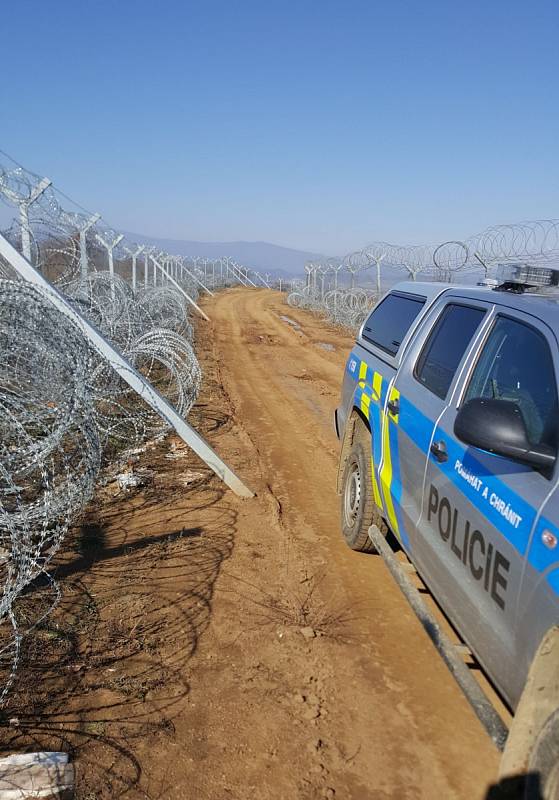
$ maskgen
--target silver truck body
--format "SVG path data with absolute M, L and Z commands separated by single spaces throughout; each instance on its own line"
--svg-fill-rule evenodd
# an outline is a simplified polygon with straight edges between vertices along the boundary
M 510 707 L 514 709 L 520 697 L 533 656 L 546 632 L 559 622 L 559 465 L 547 471 L 462 443 L 453 431 L 457 414 L 468 398 L 500 397 L 517 402 L 534 436 L 557 447 L 559 354 L 559 305 L 554 298 L 432 283 L 408 282 L 396 285 L 375 308 L 361 328 L 346 365 L 340 405 L 336 411 L 336 431 L 342 439 L 350 415 L 356 410 L 371 430 L 373 494 L 378 510 L 429 588 Z M 400 323 L 401 338 L 387 340 Z

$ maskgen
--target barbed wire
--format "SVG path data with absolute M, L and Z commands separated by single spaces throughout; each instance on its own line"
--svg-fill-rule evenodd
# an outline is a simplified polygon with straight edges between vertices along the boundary
M 0 565 L 2 638 L 0 642 L 0 665 L 7 657 L 11 664 L 0 693 L 1 701 L 12 681 L 16 665 L 19 639 L 37 623 L 27 620 L 24 631 L 18 625 L 17 598 L 45 570 L 60 544 L 70 524 L 91 497 L 101 462 L 101 448 L 89 380 L 92 364 L 92 355 L 80 332 L 69 321 L 62 319 L 51 304 L 33 287 L 18 281 L 0 280 Z
M 8 263 L 0 258 L 0 623 L 0 706 L 4 700 L 16 673 L 21 639 L 32 631 L 58 602 L 59 589 L 47 569 L 70 527 L 77 520 L 91 498 L 102 466 L 123 451 L 165 431 L 166 425 L 88 344 L 81 330 L 59 312 L 42 291 L 20 280 Z M 98 214 L 92 214 L 80 206 L 65 208 L 64 197 L 50 182 L 6 159 L 0 162 L 0 199 L 18 214 L 1 233 L 36 267 L 85 319 L 92 323 L 184 418 L 196 400 L 203 376 L 192 345 L 193 331 L 190 315 L 202 287 L 215 290 L 228 285 L 253 283 L 261 277 L 229 258 L 216 260 L 180 257 L 126 239 Z
M 559 220 L 538 220 L 513 224 L 492 226 L 475 235 L 463 240 L 450 240 L 433 245 L 396 245 L 381 241 L 372 243 L 339 259 L 327 259 L 310 261 L 305 264 L 306 281 L 291 281 L 287 301 L 290 306 L 311 309 L 323 315 L 333 323 L 355 330 L 359 327 L 386 287 L 386 282 L 394 283 L 403 279 L 415 280 L 422 279 L 454 282 L 461 275 L 474 281 L 489 277 L 499 264 L 514 261 L 525 261 L 536 264 L 559 265 Z M 366 286 L 365 274 L 369 269 L 374 274 L 374 283 Z

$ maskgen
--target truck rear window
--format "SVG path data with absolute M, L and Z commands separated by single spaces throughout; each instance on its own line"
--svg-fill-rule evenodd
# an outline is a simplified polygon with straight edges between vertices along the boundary
M 400 345 L 412 324 L 419 314 L 425 303 L 425 298 L 420 296 L 401 293 L 390 293 L 375 307 L 364 325 L 362 334 L 363 338 L 393 356 L 397 354 Z
M 415 377 L 428 389 L 441 399 L 445 399 L 457 369 L 485 313 L 484 309 L 458 304 L 449 304 L 444 309 L 436 324 L 433 328 L 419 357 L 414 373 Z

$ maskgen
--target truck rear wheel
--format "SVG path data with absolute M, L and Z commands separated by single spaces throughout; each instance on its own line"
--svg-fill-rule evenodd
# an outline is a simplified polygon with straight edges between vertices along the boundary
M 516 796 L 526 800 L 559 800 L 559 626 L 553 626 L 543 636 L 530 667 L 525 685 L 512 722 L 500 765 L 500 775 L 502 785 L 517 783 L 519 790 Z
M 525 800 L 559 800 L 559 710 L 556 710 L 549 718 L 538 735 L 529 760 L 526 781 Z
M 371 435 L 360 417 L 355 422 L 352 442 L 345 466 L 342 480 L 341 493 L 341 515 L 342 533 L 348 546 L 357 551 L 372 553 L 376 552 L 375 548 L 368 536 L 368 528 L 375 523 L 383 532 L 386 527 L 377 510 L 374 499 L 372 486 Z

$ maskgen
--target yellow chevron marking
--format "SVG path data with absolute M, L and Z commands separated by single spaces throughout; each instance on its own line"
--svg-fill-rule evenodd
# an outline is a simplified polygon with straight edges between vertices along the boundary
M 391 485 L 393 476 L 392 459 L 390 447 L 390 425 L 391 421 L 397 424 L 397 419 L 391 414 L 386 414 L 382 411 L 383 423 L 382 421 L 383 437 L 383 463 L 380 478 L 388 518 L 391 528 L 397 537 L 400 538 L 399 533 L 398 523 L 391 495 Z M 400 393 L 393 388 L 390 392 L 389 400 L 393 400 L 399 397 Z
M 373 383 L 372 387 L 373 391 L 373 398 L 376 402 L 380 402 L 382 387 L 382 375 L 376 371 L 373 376 Z
M 361 410 L 365 415 L 368 420 L 369 418 L 369 408 L 371 399 L 368 395 L 364 394 L 362 394 L 361 399 Z

